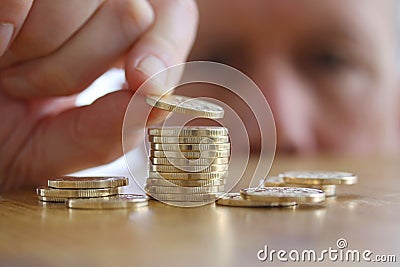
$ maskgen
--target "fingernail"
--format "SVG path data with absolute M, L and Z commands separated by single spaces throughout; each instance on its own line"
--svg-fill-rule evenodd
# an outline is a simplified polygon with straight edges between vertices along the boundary
M 9 23 L 0 23 L 0 55 L 1 57 L 8 48 L 10 44 L 14 29 L 13 25 Z
M 161 94 L 165 93 L 168 89 L 166 88 L 168 84 L 168 72 L 165 65 L 160 59 L 156 57 L 151 55 L 146 57 L 141 60 L 136 68 L 136 69 L 140 71 L 150 78 L 151 77 L 154 85 L 154 81 L 157 86 L 148 90 L 152 92 L 148 92 L 146 93 L 157 94 Z M 151 76 L 155 75 L 154 77 Z

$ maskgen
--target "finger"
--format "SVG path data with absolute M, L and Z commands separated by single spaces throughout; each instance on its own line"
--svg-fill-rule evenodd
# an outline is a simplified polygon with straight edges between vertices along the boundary
M 155 22 L 151 29 L 144 34 L 131 50 L 128 55 L 126 61 L 126 77 L 130 88 L 138 88 L 146 79 L 155 74 L 172 65 L 180 63 L 186 59 L 194 40 L 197 27 L 198 16 L 197 7 L 194 1 L 180 0 L 165 1 L 161 0 L 155 0 L 150 2 L 154 8 L 155 16 Z M 156 94 L 163 94 L 169 85 L 173 84 L 180 78 L 166 72 L 166 75 L 158 75 L 156 81 L 163 86 L 154 86 L 145 93 Z
M 48 56 L 28 62 L 4 71 L 0 75 L 0 86 L 11 96 L 23 98 L 37 96 L 57 96 L 74 94 L 83 90 L 110 67 L 132 44 L 152 22 L 153 18 L 152 7 L 144 0 L 111 0 L 106 2 L 79 32 L 67 43 L 54 53 Z
M 30 165 L 26 174 L 31 178 L 31 183 L 37 183 L 45 180 L 52 176 L 62 175 L 83 169 L 111 162 L 122 155 L 122 128 L 125 112 L 133 93 L 129 90 L 121 90 L 107 95 L 95 101 L 92 105 L 80 107 L 67 111 L 44 121 L 40 124 L 30 140 L 24 154 L 20 159 L 24 163 Z M 143 107 L 135 107 L 135 115 L 129 123 L 127 131 L 132 134 L 124 141 L 129 142 L 130 147 L 142 140 L 145 114 L 151 107 L 147 105 L 143 98 Z M 161 116 L 165 116 L 166 112 L 157 111 L 149 117 L 148 123 L 152 124 Z
M 31 59 L 49 54 L 56 50 L 78 30 L 89 19 L 102 3 L 105 0 L 71 0 L 65 1 L 43 0 L 36 0 L 33 4 L 28 16 L 22 28 L 10 47 L 10 51 L 7 56 L 7 60 L 0 63 L 2 67 L 8 66 L 22 61 Z
M 6 50 L 10 45 L 13 39 L 19 31 L 32 5 L 32 0 L 26 0 L 22 1 L 18 0 L 2 0 L 0 3 L 0 56 L 2 56 Z

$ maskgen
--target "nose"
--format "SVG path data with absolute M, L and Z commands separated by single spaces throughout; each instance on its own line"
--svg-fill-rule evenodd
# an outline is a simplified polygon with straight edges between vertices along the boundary
M 277 130 L 277 153 L 312 153 L 316 151 L 316 145 L 315 134 L 313 130 L 313 122 L 314 112 L 313 103 L 315 104 L 311 90 L 308 88 L 306 80 L 287 61 L 279 59 L 264 59 L 255 66 L 252 77 L 261 89 L 264 95 L 268 101 L 274 116 Z

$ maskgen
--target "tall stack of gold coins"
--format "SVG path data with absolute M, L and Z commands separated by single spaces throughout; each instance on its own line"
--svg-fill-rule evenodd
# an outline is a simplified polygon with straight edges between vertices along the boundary
M 228 134 L 228 130 L 224 127 L 195 127 L 188 126 L 184 127 L 174 127 L 152 128 L 148 129 L 148 135 L 150 146 L 149 171 L 145 187 L 146 192 L 155 199 L 179 205 L 192 206 L 215 201 L 218 196 L 224 193 L 224 187 L 228 173 L 228 168 L 230 153 L 230 143 Z

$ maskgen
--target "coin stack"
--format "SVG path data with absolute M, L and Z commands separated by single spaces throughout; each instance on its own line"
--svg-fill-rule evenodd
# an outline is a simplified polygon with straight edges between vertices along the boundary
M 48 180 L 48 187 L 41 187 L 37 188 L 37 193 L 39 200 L 47 202 L 65 202 L 70 199 L 79 198 L 86 198 L 107 197 L 119 194 L 119 188 L 128 185 L 128 178 L 122 177 L 86 177 L 64 176 L 57 178 Z
M 336 195 L 336 187 L 339 185 L 349 185 L 357 183 L 357 176 L 351 173 L 346 172 L 332 171 L 289 171 L 281 173 L 279 176 L 273 176 L 269 177 L 263 182 L 264 186 L 275 187 L 297 187 L 319 189 L 324 191 L 327 197 L 332 197 Z
M 195 127 L 187 126 L 185 127 L 174 127 L 152 128 L 148 129 L 148 135 L 150 146 L 149 171 L 145 187 L 146 192 L 155 199 L 178 205 L 193 206 L 215 201 L 218 196 L 223 193 L 227 175 L 230 153 L 230 143 L 227 129 L 223 127 Z

